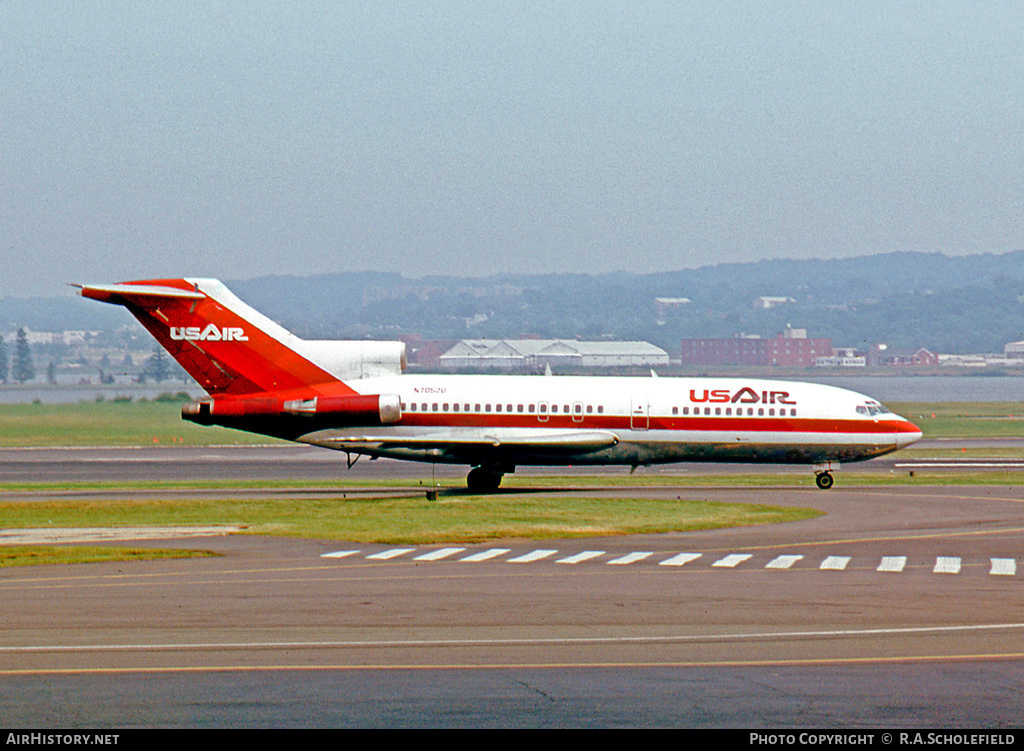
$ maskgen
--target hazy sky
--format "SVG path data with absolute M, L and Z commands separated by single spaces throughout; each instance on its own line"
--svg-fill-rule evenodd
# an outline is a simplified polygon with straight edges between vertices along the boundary
M 672 270 L 737 260 L 847 256 L 901 250 L 941 251 L 951 255 L 1024 249 L 1024 8 L 1017 2 L 596 2 L 413 2 L 11 1 L 0 7 L 0 296 L 67 294 L 61 284 L 186 275 L 244 278 L 265 274 L 365 270 L 399 271 L 407 276 Z

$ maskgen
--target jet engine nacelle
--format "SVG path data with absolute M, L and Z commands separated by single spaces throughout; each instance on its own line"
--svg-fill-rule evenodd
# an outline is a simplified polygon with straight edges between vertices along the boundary
M 197 400 L 184 405 L 182 409 L 182 418 L 200 424 L 217 424 L 226 418 L 241 418 L 298 416 L 305 417 L 335 418 L 339 424 L 354 425 L 381 425 L 397 422 L 401 417 L 401 401 L 398 395 L 391 394 L 369 395 L 317 396 L 298 398 L 271 393 L 243 396 L 221 396 Z

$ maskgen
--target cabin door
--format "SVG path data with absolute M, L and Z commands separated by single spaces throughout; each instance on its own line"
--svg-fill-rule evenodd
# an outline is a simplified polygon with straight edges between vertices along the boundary
M 631 416 L 631 428 L 635 430 L 646 430 L 649 426 L 649 402 L 646 394 L 642 395 L 635 395 L 632 397 Z

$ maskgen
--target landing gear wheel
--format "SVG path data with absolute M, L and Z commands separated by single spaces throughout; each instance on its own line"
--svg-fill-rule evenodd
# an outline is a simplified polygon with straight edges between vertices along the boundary
M 817 487 L 823 490 L 828 490 L 834 485 L 834 479 L 829 472 L 822 472 L 816 475 L 816 481 Z
M 483 467 L 476 467 L 470 471 L 467 477 L 467 486 L 469 490 L 487 492 L 496 491 L 500 485 L 504 473 L 487 470 Z

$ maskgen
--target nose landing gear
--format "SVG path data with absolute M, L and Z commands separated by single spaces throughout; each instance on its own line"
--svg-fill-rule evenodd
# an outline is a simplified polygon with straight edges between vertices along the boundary
M 819 489 L 826 490 L 830 489 L 834 483 L 832 472 L 839 469 L 839 462 L 830 460 L 814 467 L 816 485 Z

